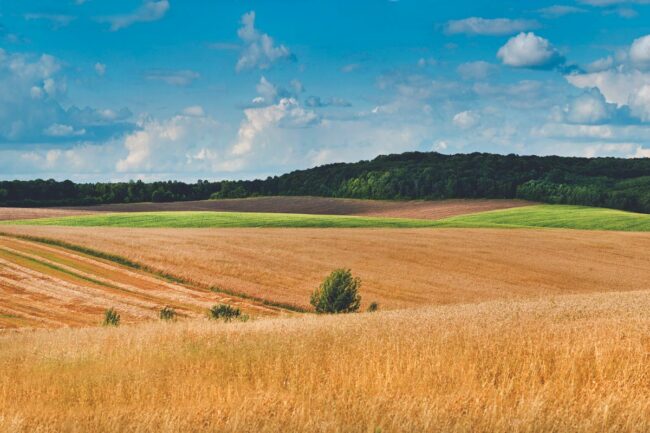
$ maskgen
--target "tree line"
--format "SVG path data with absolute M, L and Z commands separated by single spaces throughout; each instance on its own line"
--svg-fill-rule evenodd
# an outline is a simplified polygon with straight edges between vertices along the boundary
M 51 180 L 13 181 L 0 182 L 0 203 L 4 205 L 37 206 L 112 203 L 129 203 L 143 201 L 167 201 L 236 198 L 282 195 L 305 195 L 373 199 L 417 199 L 434 200 L 452 198 L 519 198 L 551 203 L 575 204 L 615 208 L 650 213 L 650 159 L 595 158 L 522 156 L 481 153 L 446 155 L 435 153 L 410 152 L 401 154 L 379 156 L 372 160 L 353 163 L 336 163 L 262 179 L 212 182 L 200 180 L 193 184 L 178 182 L 141 182 L 76 184 L 70 181 L 58 182 Z

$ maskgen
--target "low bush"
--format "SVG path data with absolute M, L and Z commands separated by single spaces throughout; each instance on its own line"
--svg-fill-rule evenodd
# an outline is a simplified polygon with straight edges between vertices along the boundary
M 229 322 L 236 318 L 241 318 L 241 309 L 225 304 L 220 304 L 214 306 L 210 308 L 209 313 L 209 318 L 216 320 L 222 319 L 226 322 Z
M 110 308 L 105 311 L 104 315 L 103 326 L 119 326 L 120 322 L 120 316 L 114 308 Z
M 166 306 L 160 310 L 159 315 L 160 319 L 166 321 L 170 321 L 175 319 L 176 317 L 176 312 L 172 307 Z
M 379 304 L 376 302 L 371 302 L 368 307 L 367 310 L 367 312 L 374 312 L 378 310 L 379 308 Z

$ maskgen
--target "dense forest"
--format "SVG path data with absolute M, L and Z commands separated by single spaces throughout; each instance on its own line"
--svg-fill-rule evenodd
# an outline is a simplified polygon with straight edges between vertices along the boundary
M 381 156 L 369 161 L 331 164 L 258 180 L 209 182 L 201 180 L 193 184 L 172 181 L 147 183 L 138 182 L 78 184 L 69 181 L 57 182 L 53 180 L 0 181 L 0 206 L 61 206 L 150 201 L 156 202 L 280 195 L 307 195 L 337 197 L 380 199 L 422 199 L 433 200 L 449 198 L 519 198 L 551 203 L 577 204 L 615 208 L 650 213 L 650 159 L 592 158 L 522 156 L 480 153 L 447 155 L 436 153 L 411 152 L 402 154 Z

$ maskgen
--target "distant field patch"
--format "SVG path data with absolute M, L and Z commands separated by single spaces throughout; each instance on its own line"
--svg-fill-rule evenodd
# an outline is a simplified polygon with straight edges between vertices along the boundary
M 244 228 L 281 228 L 391 228 L 416 228 L 435 226 L 435 222 L 428 220 L 392 218 L 362 217 L 330 215 L 314 215 L 267 213 L 230 212 L 140 212 L 92 215 L 12 221 L 6 224 L 31 225 L 47 225 L 77 227 L 121 227 L 144 228 L 225 228 L 231 227 Z
M 650 215 L 602 208 L 561 205 L 533 205 L 457 216 L 434 221 L 425 219 L 330 215 L 316 215 L 281 213 L 221 212 L 199 211 L 106 213 L 98 214 L 8 221 L 3 224 L 28 225 L 42 225 L 78 227 L 167 228 L 423 228 L 434 227 L 457 228 L 561 228 L 591 230 L 637 231 L 650 231 Z
M 446 227 L 477 228 L 563 228 L 589 230 L 641 231 L 650 231 L 650 215 L 603 208 L 561 205 L 537 205 L 459 216 L 440 220 L 437 225 Z

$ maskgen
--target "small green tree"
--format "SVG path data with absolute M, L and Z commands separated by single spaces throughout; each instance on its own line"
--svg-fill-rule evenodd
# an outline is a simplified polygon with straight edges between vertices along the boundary
M 172 307 L 166 306 L 160 310 L 159 316 L 161 320 L 168 321 L 174 320 L 176 316 L 176 312 Z
M 103 326 L 119 326 L 120 320 L 120 316 L 113 307 L 105 311 L 104 316 Z
M 367 310 L 367 312 L 374 312 L 378 310 L 379 306 L 377 302 L 371 302 L 368 307 Z
M 310 302 L 315 309 L 317 313 L 349 313 L 358 311 L 361 299 L 358 290 L 361 284 L 361 279 L 353 277 L 349 269 L 337 269 L 330 274 L 323 282 L 317 290 L 312 294 Z

